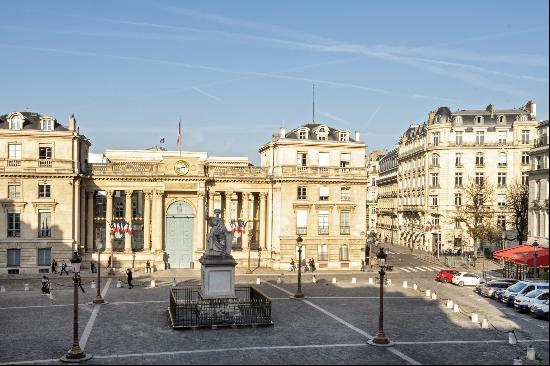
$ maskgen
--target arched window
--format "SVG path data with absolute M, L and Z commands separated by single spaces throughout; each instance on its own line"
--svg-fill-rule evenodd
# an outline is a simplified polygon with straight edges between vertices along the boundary
M 500 152 L 498 156 L 498 166 L 506 166 L 507 164 L 507 154 L 504 152 Z
M 483 122 L 483 117 L 481 116 L 476 116 L 475 118 L 475 122 L 478 124 L 482 124 Z
M 500 115 L 499 117 L 498 115 L 498 123 L 505 123 L 506 121 L 506 119 L 504 115 Z
M 23 121 L 23 119 L 18 115 L 14 115 L 10 120 L 10 129 L 17 130 L 18 130 L 22 129 Z
M 454 121 L 456 125 L 461 125 L 462 123 L 462 116 L 455 116 Z
M 432 157 L 432 166 L 437 166 L 435 167 L 439 166 L 439 158 L 440 158 L 439 154 L 433 154 Z

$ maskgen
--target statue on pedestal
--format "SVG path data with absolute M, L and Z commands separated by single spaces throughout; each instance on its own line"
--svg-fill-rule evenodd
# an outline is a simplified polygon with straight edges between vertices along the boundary
M 205 254 L 215 256 L 229 256 L 231 252 L 233 237 L 233 233 L 227 230 L 223 219 L 219 217 L 221 212 L 220 208 L 214 210 L 215 217 L 208 217 L 207 221 L 208 225 L 212 227 L 207 236 L 207 249 Z

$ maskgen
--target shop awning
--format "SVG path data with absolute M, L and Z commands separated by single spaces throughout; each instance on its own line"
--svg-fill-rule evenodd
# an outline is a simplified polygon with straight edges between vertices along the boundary
M 519 245 L 514 247 L 500 250 L 493 252 L 493 258 L 498 259 L 502 259 L 506 261 L 511 262 L 518 264 L 523 264 L 529 267 L 534 267 L 534 249 L 532 245 Z M 544 247 L 538 247 L 537 252 L 537 267 L 549 267 L 549 249 Z

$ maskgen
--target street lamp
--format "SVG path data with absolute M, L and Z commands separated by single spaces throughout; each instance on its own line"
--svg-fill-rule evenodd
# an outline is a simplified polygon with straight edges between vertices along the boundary
M 73 289 L 74 297 L 73 312 L 74 316 L 73 327 L 73 343 L 66 355 L 60 358 L 60 361 L 67 362 L 80 362 L 88 360 L 92 358 L 92 355 L 83 352 L 79 345 L 78 330 L 78 288 L 81 287 L 80 270 L 82 259 L 75 250 L 72 257 L 70 260 L 74 274 L 73 281 L 74 286 Z
M 304 298 L 304 294 L 302 293 L 301 284 L 301 270 L 302 250 L 302 244 L 303 240 L 301 236 L 299 234 L 296 240 L 298 249 L 298 286 L 297 291 L 294 296 L 294 298 L 296 298 L 300 299 Z
M 102 245 L 101 244 L 97 247 L 98 255 L 97 278 L 97 293 L 95 298 L 93 301 L 94 304 L 104 304 L 106 303 L 104 299 L 102 298 L 101 293 L 101 278 L 100 274 L 101 270 L 101 262 L 100 257 L 102 249 Z
M 383 292 L 384 278 L 386 266 L 386 261 L 387 255 L 381 247 L 379 253 L 377 254 L 378 262 L 380 269 L 379 273 L 380 275 L 380 298 L 379 321 L 379 328 L 377 333 L 373 339 L 367 342 L 370 344 L 377 346 L 392 346 L 393 344 L 389 339 L 384 333 L 383 326 Z
M 539 245 L 537 240 L 536 239 L 532 245 L 534 249 L 534 270 L 533 274 L 535 275 L 536 272 L 536 278 L 538 278 L 538 255 L 537 250 Z

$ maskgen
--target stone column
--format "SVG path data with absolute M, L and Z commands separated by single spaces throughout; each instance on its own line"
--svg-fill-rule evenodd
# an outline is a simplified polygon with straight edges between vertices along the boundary
M 161 252 L 163 249 L 163 222 L 164 218 L 163 207 L 163 201 L 164 191 L 155 191 L 154 195 L 153 210 L 154 208 L 152 225 L 153 239 L 152 248 L 154 252 Z
M 94 246 L 94 191 L 90 191 L 92 192 L 87 192 L 87 210 L 86 227 L 87 225 L 86 234 L 86 244 L 88 250 L 93 250 Z
M 268 199 L 267 203 L 266 224 L 266 235 L 267 249 L 271 251 L 272 249 L 272 237 L 273 205 L 273 192 L 269 191 L 267 198 Z
M 198 192 L 197 195 L 197 236 L 199 244 L 195 249 L 201 249 L 199 248 L 205 249 L 204 230 L 205 217 L 204 216 L 204 202 L 205 196 L 204 192 Z
M 125 221 L 130 225 L 131 225 L 132 219 L 132 197 L 133 191 L 131 190 L 126 190 L 124 191 L 125 197 L 125 204 L 124 208 L 125 212 Z M 132 243 L 132 237 L 129 233 L 125 233 L 124 238 L 124 252 L 129 253 L 131 253 L 132 249 L 131 245 Z
M 212 217 L 213 215 L 214 217 L 214 203 L 216 192 L 211 190 L 209 191 L 208 200 L 208 215 Z
M 225 207 L 224 220 L 227 228 L 229 228 L 231 217 L 231 200 L 233 193 L 233 192 L 226 191 L 225 194 Z
M 80 223 L 79 221 L 80 229 L 80 239 L 81 247 L 82 245 L 87 253 L 89 249 L 87 245 L 86 234 L 86 192 L 83 186 L 80 191 Z
M 249 220 L 249 195 L 247 192 L 243 192 L 242 195 L 242 218 L 245 222 Z M 249 247 L 248 236 L 248 232 L 251 228 L 251 223 L 247 223 L 247 225 L 245 229 L 245 233 L 242 236 L 242 249 L 247 248 Z
M 73 193 L 74 201 L 74 206 L 73 227 L 74 229 L 73 234 L 74 234 L 73 238 L 74 246 L 72 250 L 80 252 L 81 245 L 80 240 L 80 181 L 75 179 L 74 184 L 74 195 Z
M 105 252 L 112 252 L 112 245 L 110 231 L 110 224 L 112 224 L 113 214 L 113 192 L 114 191 L 110 190 L 105 191 L 106 195 L 106 210 L 105 223 L 106 227 L 105 246 Z
M 151 252 L 151 199 L 152 195 L 151 192 L 144 192 L 144 197 L 145 201 L 144 206 L 144 222 L 143 220 L 144 226 L 143 228 L 144 232 L 144 252 Z
M 259 225 L 260 229 L 259 230 L 259 245 L 260 245 L 262 249 L 266 248 L 265 243 L 266 245 L 265 237 L 266 239 L 266 201 L 267 193 L 263 192 L 260 192 Z

